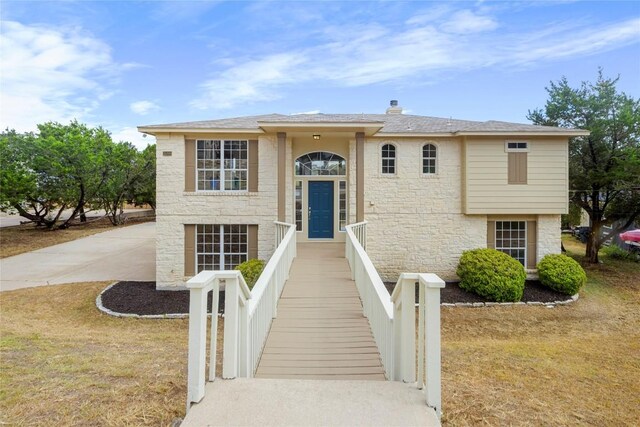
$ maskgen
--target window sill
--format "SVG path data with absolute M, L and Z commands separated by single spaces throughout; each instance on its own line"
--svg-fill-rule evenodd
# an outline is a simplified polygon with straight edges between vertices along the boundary
M 182 196 L 192 196 L 225 197 L 225 196 L 230 197 L 234 197 L 245 196 L 254 197 L 259 195 L 259 192 L 237 191 L 204 191 L 188 192 L 184 191 Z

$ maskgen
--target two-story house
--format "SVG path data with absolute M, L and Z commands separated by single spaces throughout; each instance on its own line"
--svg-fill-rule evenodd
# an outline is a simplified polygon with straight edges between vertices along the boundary
M 274 220 L 296 224 L 299 242 L 345 241 L 344 225 L 367 220 L 367 251 L 384 280 L 395 280 L 400 271 L 431 272 L 452 279 L 462 251 L 489 246 L 510 254 L 531 271 L 545 254 L 560 252 L 560 215 L 568 211 L 568 138 L 588 133 L 584 131 L 495 121 L 480 122 L 408 115 L 393 101 L 385 114 L 311 114 L 289 115 L 274 114 L 204 121 L 141 126 L 138 130 L 157 137 L 157 287 L 175 289 L 202 269 L 230 269 L 250 258 L 268 259 L 274 249 Z

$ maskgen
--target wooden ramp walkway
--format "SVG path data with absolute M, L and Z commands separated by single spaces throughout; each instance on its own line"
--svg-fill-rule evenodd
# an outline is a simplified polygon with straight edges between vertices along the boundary
M 350 271 L 347 261 L 344 257 L 344 243 L 298 243 L 296 256 L 278 306 L 278 316 L 273 322 L 255 378 L 374 380 L 385 380 L 384 370 L 381 364 L 380 356 L 367 319 L 364 315 L 355 282 L 351 280 Z

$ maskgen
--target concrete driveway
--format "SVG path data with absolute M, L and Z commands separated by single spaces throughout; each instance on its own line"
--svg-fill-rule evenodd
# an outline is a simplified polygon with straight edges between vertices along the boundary
M 124 280 L 155 281 L 155 221 L 119 228 L 69 242 L 6 258 L 0 260 L 0 291 L 5 291 L 38 286 L 67 283 L 93 281 Z

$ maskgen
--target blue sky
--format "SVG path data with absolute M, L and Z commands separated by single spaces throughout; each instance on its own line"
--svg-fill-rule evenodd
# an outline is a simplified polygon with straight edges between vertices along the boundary
M 65 122 L 74 119 L 108 128 L 117 140 L 128 140 L 142 147 L 153 139 L 142 139 L 134 128 L 139 125 L 272 113 L 382 113 L 393 98 L 410 114 L 477 120 L 526 121 L 527 109 L 544 106 L 548 82 L 566 76 L 572 84 L 595 79 L 600 65 L 608 76 L 622 75 L 618 88 L 635 97 L 640 97 L 640 2 L 507 1 L 447 2 L 340 2 L 74 1 L 1 1 L 1 126 L 23 131 L 35 129 L 36 124 L 51 120 Z

